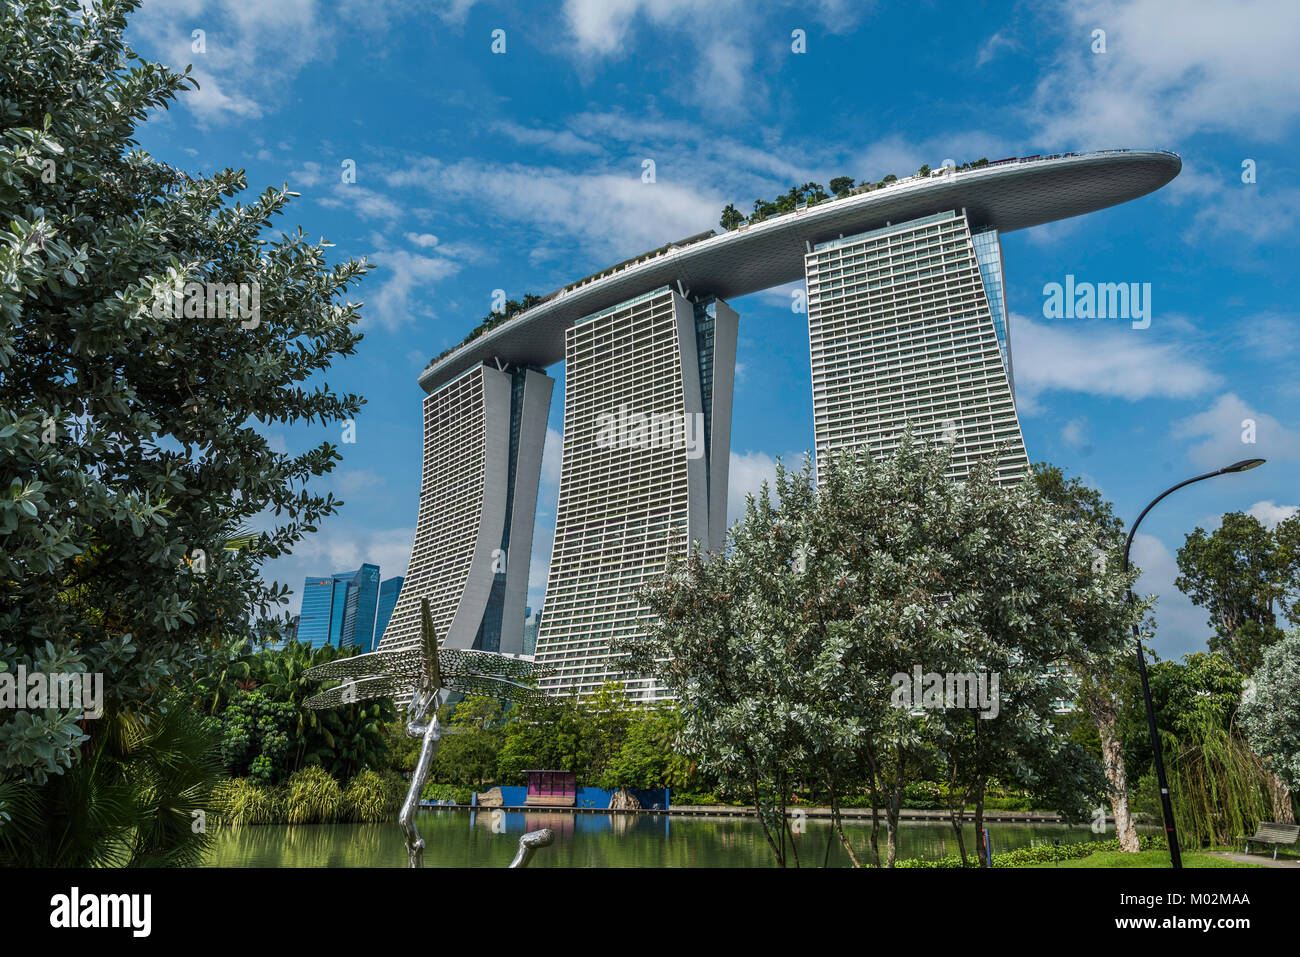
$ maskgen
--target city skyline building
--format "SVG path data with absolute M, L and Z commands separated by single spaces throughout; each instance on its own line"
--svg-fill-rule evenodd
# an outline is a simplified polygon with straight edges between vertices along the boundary
M 722 547 L 725 525 L 732 392 L 738 324 L 736 313 L 723 301 L 710 298 L 691 301 L 677 290 L 665 286 L 580 320 L 567 331 L 562 458 L 555 530 L 545 601 L 535 652 L 537 663 L 553 670 L 538 685 L 549 694 L 588 695 L 608 681 L 623 681 L 628 692 L 650 702 L 663 696 L 653 677 L 624 675 L 613 642 L 636 636 L 649 614 L 637 598 L 637 591 L 697 541 L 705 550 Z
M 395 576 L 384 581 L 380 584 L 373 646 L 378 648 L 399 596 L 401 588 L 405 580 L 403 576 Z
M 421 600 L 429 599 L 434 628 L 442 646 L 522 654 L 525 600 L 543 448 L 554 380 L 535 367 L 485 363 L 469 368 L 424 399 L 424 454 L 421 495 L 411 561 L 380 646 L 384 651 L 415 647 L 420 639 Z
M 536 613 L 530 608 L 526 608 L 524 632 L 524 654 L 531 656 L 535 654 L 537 639 L 541 617 L 541 608 Z
M 919 439 L 950 443 L 953 448 L 952 477 L 964 478 L 977 461 L 997 453 L 999 479 L 1016 482 L 1029 464 L 1014 401 L 1001 251 L 996 229 L 972 233 L 964 211 L 946 211 L 819 244 L 805 256 L 816 457 L 818 467 L 838 450 L 865 448 L 873 459 L 889 455 L 908 426 Z
M 953 477 L 962 478 L 983 457 L 996 455 L 1000 480 L 1015 481 L 1029 464 L 1017 412 L 1001 236 L 1112 206 L 1155 192 L 1179 174 L 1182 159 L 1167 151 L 1109 150 L 1016 158 L 929 170 L 890 183 L 864 184 L 831 198 L 717 233 L 710 230 L 665 245 L 568 284 L 437 357 L 418 377 L 424 398 L 424 461 L 417 525 L 408 574 L 381 642 L 384 649 L 412 647 L 419 638 L 419 603 L 429 599 L 437 634 L 446 646 L 522 653 L 531 646 L 524 602 L 543 442 L 553 381 L 540 370 L 565 362 L 564 421 L 554 539 L 535 645 L 536 660 L 553 670 L 540 687 L 556 695 L 586 695 L 617 679 L 640 701 L 658 701 L 664 694 L 651 677 L 624 674 L 614 645 L 642 634 L 648 616 L 636 591 L 696 541 L 707 551 L 725 546 L 732 398 L 739 321 L 726 300 L 802 280 L 806 288 L 816 461 L 847 448 L 887 456 L 907 427 L 919 438 L 953 444 Z
M 336 647 L 358 646 L 362 651 L 374 650 L 374 621 L 380 569 L 377 565 L 363 563 L 357 570 L 330 575 L 309 577 L 305 579 L 295 639 L 314 648 L 330 645 Z

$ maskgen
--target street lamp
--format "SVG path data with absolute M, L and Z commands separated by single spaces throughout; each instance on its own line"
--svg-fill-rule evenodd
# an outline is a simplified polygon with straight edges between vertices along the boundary
M 1161 746 L 1156 724 L 1138 625 L 1134 623 L 1132 627 L 1137 646 L 1137 661 L 1154 759 L 1172 867 L 1177 870 L 1183 868 L 1178 844 L 1169 790 L 1164 766 Z M 1123 568 L 1126 573 L 1129 566 L 1129 553 L 1134 536 L 1142 520 L 1155 505 L 1173 492 L 1187 485 L 1220 475 L 1247 471 L 1265 463 L 1265 459 L 1255 458 L 1240 461 L 1226 467 L 1188 479 L 1171 487 L 1152 500 L 1141 513 L 1129 532 L 1124 551 Z M 1134 597 L 1130 588 L 1127 593 L 1128 602 L 1133 603 Z

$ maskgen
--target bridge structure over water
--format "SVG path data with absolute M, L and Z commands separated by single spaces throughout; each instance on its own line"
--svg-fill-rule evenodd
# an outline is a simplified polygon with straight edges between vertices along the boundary
M 887 455 L 903 430 L 953 443 L 957 478 L 980 458 L 996 454 L 1001 475 L 1013 481 L 1028 464 L 1016 408 L 1000 235 L 1135 200 L 1170 182 L 1182 168 L 1178 155 L 1163 151 L 1116 150 L 1010 159 L 963 171 L 946 168 L 805 207 L 719 234 L 705 232 L 655 250 L 557 290 L 536 305 L 435 360 L 418 378 L 425 395 L 422 486 L 410 566 L 381 649 L 409 648 L 419 640 L 419 603 L 428 597 L 442 646 L 524 654 L 523 618 L 543 447 L 554 382 L 544 370 L 565 362 L 563 447 L 555 535 L 535 656 L 553 671 L 542 687 L 557 695 L 587 694 L 611 679 L 646 701 L 664 696 L 652 677 L 624 674 L 610 641 L 639 633 L 648 618 L 635 593 L 694 543 L 709 550 L 724 547 L 733 380 L 740 319 L 727 300 L 799 280 L 805 280 L 817 460 L 838 449 L 856 447 Z

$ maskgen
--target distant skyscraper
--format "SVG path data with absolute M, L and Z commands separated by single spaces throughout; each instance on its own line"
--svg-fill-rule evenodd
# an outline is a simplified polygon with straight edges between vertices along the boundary
M 356 645 L 364 651 L 375 650 L 375 623 L 380 581 L 380 569 L 377 565 L 365 563 L 353 572 L 336 573 L 333 577 L 337 580 L 347 581 L 351 587 L 347 596 L 341 637 L 343 645 Z
M 638 589 L 661 574 L 670 558 L 684 555 L 693 541 L 707 549 L 721 547 L 724 538 L 732 392 L 738 325 L 737 314 L 721 300 L 691 301 L 666 286 L 581 320 L 567 330 L 563 448 L 555 534 L 542 622 L 536 643 L 536 661 L 555 670 L 540 682 L 542 690 L 561 695 L 586 695 L 609 681 L 624 681 L 628 691 L 646 701 L 664 697 L 653 677 L 626 675 L 610 642 L 639 636 L 650 613 L 637 598 Z
M 1028 464 L 1014 399 L 1000 243 L 995 229 L 972 233 L 965 212 L 947 211 L 818 244 L 805 256 L 817 462 L 837 450 L 864 446 L 874 458 L 890 454 L 908 424 L 918 438 L 950 442 L 954 448 L 952 476 L 964 479 L 975 462 L 1001 449 L 997 472 L 1003 481 L 1017 481 Z
M 541 609 L 534 613 L 531 608 L 526 608 L 526 612 L 524 628 L 524 655 L 531 655 L 535 654 L 537 639 L 541 616 Z
M 357 571 L 337 573 L 328 578 L 309 578 L 305 580 L 297 636 L 299 641 L 316 649 L 327 644 L 336 647 L 358 646 L 364 651 L 373 650 L 375 613 L 379 582 L 379 566 L 364 563 Z
M 377 647 L 383 636 L 399 596 L 405 577 L 397 576 L 384 581 L 380 586 L 373 646 Z

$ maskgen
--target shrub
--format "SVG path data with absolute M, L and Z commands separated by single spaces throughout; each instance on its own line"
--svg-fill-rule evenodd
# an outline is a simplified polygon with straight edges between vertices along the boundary
M 1034 864 L 1083 858 L 1102 851 L 1119 851 L 1119 843 L 1117 839 L 1056 845 L 1048 843 L 1034 844 L 1005 853 L 993 855 L 993 868 L 1016 867 Z M 959 857 L 952 856 L 936 860 L 908 859 L 895 862 L 897 868 L 960 868 L 964 865 Z M 1168 848 L 1164 835 L 1139 835 L 1140 850 L 1155 850 Z M 968 867 L 977 866 L 974 855 L 970 855 Z
M 275 823 L 282 820 L 284 809 L 284 790 L 247 778 L 239 778 L 224 782 L 214 789 L 213 802 L 214 809 L 221 823 L 233 825 L 253 825 Z
M 399 811 L 408 786 L 397 773 L 381 774 L 373 770 L 365 770 L 353 777 L 343 794 L 343 818 L 349 821 L 375 823 L 392 819 Z
M 289 824 L 330 823 L 338 821 L 343 809 L 343 792 L 338 782 L 322 768 L 313 766 L 301 769 L 290 776 L 287 785 L 287 794 L 284 821 Z
M 464 805 L 469 805 L 472 793 L 470 788 L 458 787 L 452 785 L 430 782 L 425 785 L 421 795 L 421 800 L 432 801 L 445 801 L 450 800 L 457 804 Z

